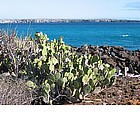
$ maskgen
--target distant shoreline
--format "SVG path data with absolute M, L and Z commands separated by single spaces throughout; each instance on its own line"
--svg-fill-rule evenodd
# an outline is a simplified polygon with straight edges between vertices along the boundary
M 3 23 L 75 23 L 80 22 L 84 23 L 89 22 L 140 22 L 140 20 L 133 20 L 117 19 L 0 19 L 0 23 L 2 24 Z

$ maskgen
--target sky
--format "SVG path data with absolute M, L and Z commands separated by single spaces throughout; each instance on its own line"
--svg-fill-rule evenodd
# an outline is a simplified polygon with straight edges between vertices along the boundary
M 39 18 L 48 18 L 53 19 L 57 18 L 57 19 L 61 18 L 66 19 L 93 19 L 102 18 L 123 19 L 140 19 L 140 0 L 0 0 L 0 19 L 25 19 L 32 18 L 30 19 Z

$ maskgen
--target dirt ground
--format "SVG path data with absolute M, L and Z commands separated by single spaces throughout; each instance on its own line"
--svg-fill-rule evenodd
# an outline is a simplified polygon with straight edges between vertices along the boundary
M 139 78 L 123 77 L 117 77 L 117 79 L 115 85 L 112 86 L 99 92 L 95 92 L 91 94 L 89 94 L 87 98 L 83 101 L 79 103 L 71 104 L 72 105 L 140 105 L 140 76 Z M 35 93 L 29 90 L 25 84 L 25 82 L 19 79 L 17 80 L 10 77 L 0 75 L 0 104 L 3 105 L 30 105 L 32 102 L 36 97 Z M 39 103 L 42 104 L 44 103 Z
M 86 100 L 80 103 L 75 104 L 78 105 L 140 105 L 140 78 L 124 77 L 117 77 L 117 79 L 115 85 L 114 85 L 109 88 L 105 89 L 99 93 L 94 93 L 89 95 L 86 99 Z

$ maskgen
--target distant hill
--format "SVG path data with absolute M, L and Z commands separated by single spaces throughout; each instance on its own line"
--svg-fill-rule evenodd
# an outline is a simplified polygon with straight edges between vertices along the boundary
M 140 22 L 140 20 L 131 20 L 115 19 L 0 19 L 0 23 L 62 23 L 77 22 Z

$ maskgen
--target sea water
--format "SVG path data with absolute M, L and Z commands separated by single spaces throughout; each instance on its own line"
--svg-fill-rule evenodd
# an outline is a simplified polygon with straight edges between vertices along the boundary
M 53 40 L 55 37 L 56 39 L 63 35 L 65 43 L 72 46 L 80 47 L 85 44 L 90 45 L 90 44 L 94 46 L 101 46 L 105 45 L 110 46 L 122 46 L 130 50 L 135 50 L 140 49 L 140 22 L 104 22 L 94 23 L 88 22 L 86 23 L 29 23 L 25 24 L 21 23 L 17 24 L 0 24 L 0 29 L 5 29 L 7 30 L 12 29 L 12 30 L 16 29 L 17 33 L 22 36 L 30 35 L 34 36 L 35 32 L 42 32 L 48 35 L 49 39 Z

